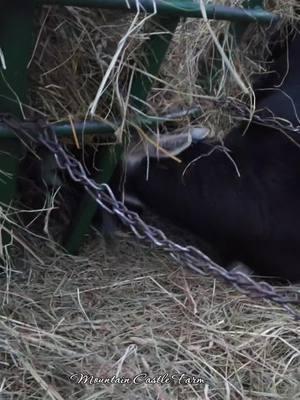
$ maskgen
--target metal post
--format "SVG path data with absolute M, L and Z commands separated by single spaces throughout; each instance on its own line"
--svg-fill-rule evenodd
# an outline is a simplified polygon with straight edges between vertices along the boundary
M 22 115 L 21 108 L 21 104 L 25 101 L 27 85 L 27 65 L 31 55 L 33 40 L 33 19 L 34 9 L 33 2 L 25 2 L 22 0 L 5 0 L 0 7 L 0 46 L 1 52 L 0 75 L 0 112 L 8 112 L 20 116 Z M 23 150 L 20 142 L 16 139 L 6 139 L 0 141 L 0 171 L 2 171 L 0 178 L 0 202 L 9 205 L 16 194 L 16 178 L 18 170 L 18 162 Z M 10 238 L 5 238 L 6 242 Z

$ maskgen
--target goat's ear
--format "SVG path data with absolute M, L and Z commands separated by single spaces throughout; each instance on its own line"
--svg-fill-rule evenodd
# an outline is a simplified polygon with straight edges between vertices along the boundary
M 190 146 L 192 142 L 194 143 L 203 140 L 208 135 L 209 131 L 207 128 L 190 128 L 189 130 L 177 134 L 169 135 L 161 135 L 157 140 L 157 145 L 151 144 L 146 144 L 146 151 L 150 158 L 167 158 L 171 155 L 172 156 L 176 156 L 178 155 Z
M 168 155 L 177 156 L 190 146 L 192 142 L 194 143 L 203 140 L 208 135 L 209 131 L 207 128 L 191 128 L 186 131 L 177 134 L 169 135 L 162 135 L 159 139 L 157 146 L 151 145 L 148 147 L 149 151 L 149 157 L 163 158 L 167 158 L 170 156 Z M 162 148 L 163 150 L 159 149 Z
M 192 137 L 190 133 L 186 132 L 187 133 L 182 133 L 170 135 L 163 135 L 157 139 L 157 145 L 149 144 L 146 145 L 146 150 L 150 158 L 167 158 L 171 155 L 172 156 L 180 155 L 179 154 L 190 146 L 192 142 Z
M 162 135 L 156 138 L 156 144 L 148 143 L 148 142 L 141 146 L 130 154 L 127 160 L 127 167 L 131 167 L 135 166 L 146 157 L 152 158 L 163 159 L 168 158 L 171 156 L 176 156 L 180 154 L 192 144 L 203 140 L 208 136 L 209 132 L 209 128 L 189 128 L 188 130 L 180 133 L 168 135 Z

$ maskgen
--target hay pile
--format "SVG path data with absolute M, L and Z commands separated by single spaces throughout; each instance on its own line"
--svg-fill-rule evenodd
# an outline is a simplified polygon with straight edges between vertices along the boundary
M 45 266 L 39 265 L 34 259 L 20 257 L 18 272 L 10 271 L 11 277 L 1 290 L 2 310 L 0 320 L 0 339 L 2 399 L 129 399 L 190 399 L 266 399 L 297 400 L 300 394 L 299 341 L 300 327 L 281 309 L 265 302 L 254 301 L 210 278 L 202 278 L 178 267 L 167 256 L 136 241 L 124 234 L 113 248 L 107 248 L 102 239 L 88 241 L 81 257 L 70 257 L 57 252 L 54 257 L 50 247 L 43 249 Z M 141 377 L 138 384 L 95 384 L 95 379 L 116 377 L 132 379 L 142 372 L 155 379 L 166 374 L 177 377 L 169 383 L 143 383 Z M 194 377 L 202 381 L 197 384 L 185 381 Z M 81 373 L 86 375 L 87 383 L 80 383 Z M 183 374 L 182 382 L 178 384 L 179 377 Z
M 265 399 L 295 400 L 300 398 L 300 327 L 283 309 L 265 301 L 254 301 L 212 278 L 203 278 L 180 268 L 168 256 L 139 242 L 124 232 L 110 245 L 99 235 L 88 238 L 80 256 L 72 257 L 65 254 L 50 240 L 32 232 L 33 220 L 24 230 L 18 229 L 19 248 L 15 250 L 15 257 L 9 257 L 2 247 L 5 260 L 0 285 L 1 306 L 0 323 L 0 399 L 90 399 L 158 399 L 162 400 Z M 107 70 L 111 68 L 106 90 L 97 107 L 96 118 L 112 120 L 122 117 L 127 121 L 137 114 L 137 110 L 125 109 L 132 66 L 147 35 L 143 30 L 142 16 L 134 24 L 141 23 L 141 28 L 132 32 L 116 63 L 112 63 L 118 41 L 124 37 L 134 17 L 116 13 L 74 8 L 52 8 L 45 8 L 40 20 L 41 27 L 30 67 L 31 85 L 30 105 L 26 110 L 27 115 L 41 113 L 53 121 L 67 120 L 70 116 L 75 121 L 85 117 Z M 205 114 L 193 124 L 210 126 L 213 136 L 227 131 L 234 121 L 226 114 L 206 103 L 207 99 L 231 96 L 251 106 L 251 94 L 243 94 L 236 80 L 224 69 L 214 78 L 211 59 L 211 36 L 204 21 L 187 20 L 179 26 L 165 63 L 149 97 L 147 111 L 153 115 L 193 106 L 201 106 Z M 265 49 L 261 45 L 263 28 L 254 27 L 248 34 L 243 49 L 230 52 L 238 75 L 248 86 L 252 74 L 266 69 L 264 61 Z M 164 383 L 146 383 L 139 380 L 138 384 L 106 383 L 90 383 L 97 378 L 123 377 L 129 380 L 143 372 L 154 378 L 176 375 L 175 379 Z M 295 17 L 297 1 L 265 1 L 268 8 L 291 19 Z M 228 22 L 210 22 L 217 36 L 228 33 Z M 50 199 L 40 213 L 46 221 L 53 206 Z M 89 377 L 89 384 L 78 383 L 81 372 Z M 16 212 L 11 208 L 4 218 L 12 218 Z M 237 5 L 243 2 L 231 0 L 223 3 Z M 182 241 L 182 233 L 176 234 L 178 241 Z M 187 382 L 194 377 L 199 383 Z

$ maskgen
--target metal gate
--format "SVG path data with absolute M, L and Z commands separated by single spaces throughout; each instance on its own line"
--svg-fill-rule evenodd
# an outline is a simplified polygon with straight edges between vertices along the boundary
M 181 18 L 201 18 L 202 14 L 199 6 L 199 2 L 191 0 L 21 0 L 4 0 L 0 6 L 0 113 L 11 113 L 16 116 L 22 118 L 20 103 L 26 102 L 27 88 L 27 65 L 32 53 L 35 37 L 34 16 L 45 5 L 88 7 L 96 7 L 105 9 L 122 10 L 133 13 L 137 12 L 137 5 L 146 12 L 156 14 L 152 18 L 153 24 L 159 24 L 162 34 L 158 35 L 151 35 L 149 40 L 144 43 L 143 54 L 145 59 L 146 73 L 135 72 L 131 90 L 130 97 L 134 101 L 141 104 L 145 101 L 152 85 L 152 79 L 148 77 L 158 75 L 160 66 L 166 54 L 174 32 Z M 24 151 L 24 147 L 12 131 L 2 122 L 0 126 L 0 170 L 6 173 L 0 179 L 0 202 L 7 204 L 11 202 L 16 194 L 16 179 L 18 172 L 18 160 L 20 153 Z M 243 8 L 236 8 L 219 5 L 207 4 L 206 9 L 207 18 L 212 19 L 231 21 L 234 33 L 240 38 L 249 23 L 269 24 L 277 21 L 278 17 L 262 9 L 263 0 L 246 0 Z M 66 249 L 72 253 L 77 251 L 96 211 L 97 204 L 86 194 L 83 198 L 77 212 L 74 216 L 69 235 L 64 244 Z M 87 135 L 92 134 L 100 137 L 113 136 L 114 131 L 118 128 L 117 124 L 107 123 L 101 123 L 92 120 L 76 123 L 74 127 L 77 133 Z M 113 172 L 122 151 L 122 145 L 118 144 L 114 146 L 116 156 L 112 157 L 109 148 L 102 156 L 97 167 L 101 172 L 93 178 L 98 182 L 108 182 Z M 57 137 L 72 136 L 72 127 L 69 123 L 52 125 Z M 158 121 L 138 120 L 138 124 L 151 124 Z M 28 121 L 23 121 L 25 126 Z

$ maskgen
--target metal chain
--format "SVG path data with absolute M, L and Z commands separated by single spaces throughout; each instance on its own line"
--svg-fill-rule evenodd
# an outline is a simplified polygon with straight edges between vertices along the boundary
M 265 298 L 283 306 L 295 319 L 300 320 L 300 314 L 294 309 L 290 307 L 290 304 L 300 304 L 299 292 L 292 288 L 284 294 L 266 282 L 259 282 L 255 281 L 245 274 L 238 271 L 229 271 L 213 261 L 200 250 L 192 246 L 182 246 L 167 238 L 165 234 L 159 229 L 145 223 L 136 212 L 130 211 L 121 201 L 117 200 L 109 186 L 103 183 L 99 184 L 89 177 L 81 163 L 69 153 L 69 151 L 60 144 L 56 135 L 51 125 L 41 120 L 36 122 L 35 132 L 31 132 L 34 136 L 35 140 L 44 145 L 54 155 L 59 168 L 67 171 L 74 182 L 80 183 L 90 195 L 106 212 L 117 216 L 125 226 L 129 227 L 138 239 L 144 240 L 155 245 L 171 255 L 176 261 L 188 267 L 192 270 L 202 275 L 208 276 L 209 275 L 220 278 L 234 286 L 241 293 L 247 295 L 253 298 Z M 2 118 L 2 121 L 6 123 L 9 127 L 17 132 L 23 131 L 17 127 L 18 123 L 15 122 L 11 123 L 10 119 Z M 38 136 L 35 134 L 39 132 Z

